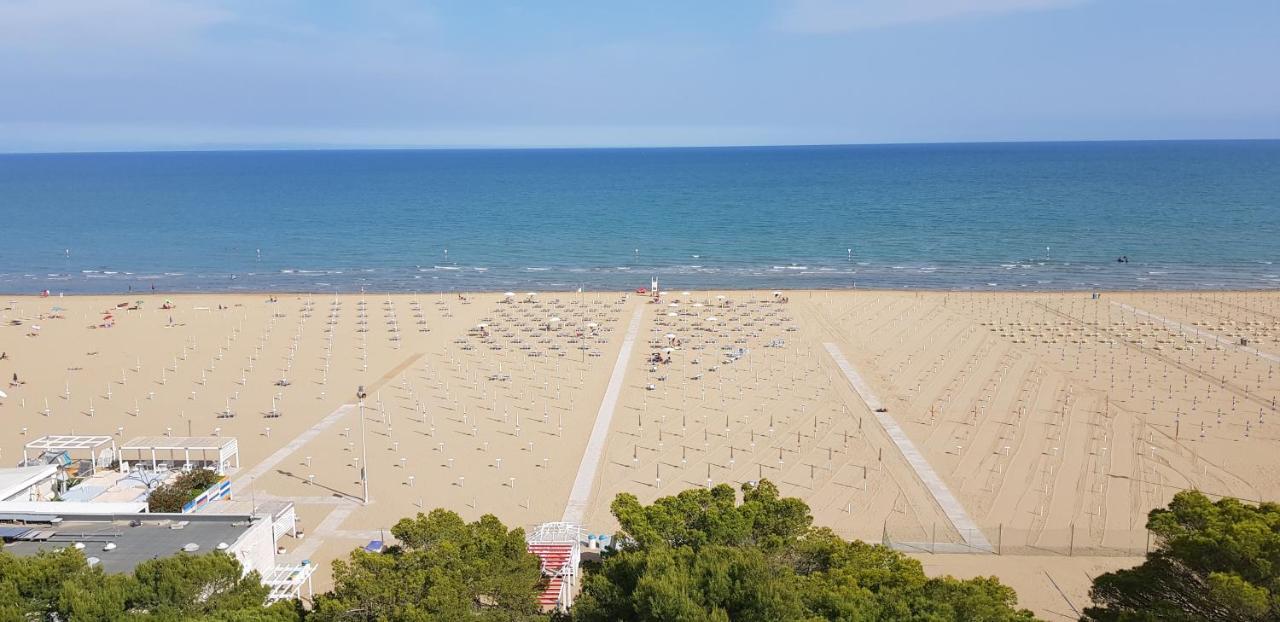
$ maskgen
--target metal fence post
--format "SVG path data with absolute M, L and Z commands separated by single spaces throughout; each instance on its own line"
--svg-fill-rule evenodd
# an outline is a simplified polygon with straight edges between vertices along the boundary
M 931 545 L 930 550 L 931 554 L 936 553 L 936 522 L 933 522 L 931 530 Z
M 1069 546 L 1068 555 L 1073 557 L 1074 549 L 1074 534 L 1075 530 L 1073 521 L 1070 525 Z
M 1002 536 L 1003 530 L 1003 523 L 998 524 L 997 545 L 997 555 L 1002 555 L 1002 544 L 1003 540 Z

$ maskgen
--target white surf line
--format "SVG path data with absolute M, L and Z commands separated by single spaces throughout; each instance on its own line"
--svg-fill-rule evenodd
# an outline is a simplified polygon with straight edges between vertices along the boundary
M 990 552 L 994 550 L 982 532 L 970 518 L 959 501 L 954 496 L 940 477 L 918 450 L 905 432 L 887 412 L 879 412 L 882 403 L 834 343 L 824 343 L 824 347 L 837 364 L 851 385 L 872 412 L 878 422 L 894 443 L 963 540 L 965 544 L 971 548 Z
M 1241 345 L 1239 343 L 1193 326 L 1185 325 L 1177 321 L 1168 319 L 1128 304 L 1115 301 L 1110 303 L 1139 316 L 1144 317 L 1163 323 L 1166 327 L 1176 328 L 1179 332 L 1187 332 L 1214 341 L 1219 344 L 1244 352 L 1275 363 L 1280 363 L 1280 356 L 1265 352 L 1253 347 Z
M 633 345 L 640 328 L 644 307 L 640 306 L 635 311 L 628 327 L 603 398 L 563 515 L 562 521 L 580 525 L 584 517 L 597 476 L 611 423 L 622 386 Z
M 357 405 L 349 404 L 344 404 L 311 427 L 305 430 L 287 444 L 266 458 L 251 469 L 236 477 L 233 482 L 234 492 L 238 493 L 250 486 L 256 479 L 269 471 L 318 435 L 323 431 L 354 410 Z

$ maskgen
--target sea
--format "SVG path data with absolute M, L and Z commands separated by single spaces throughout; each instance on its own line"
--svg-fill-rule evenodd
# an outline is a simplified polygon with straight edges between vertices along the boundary
M 1280 283 L 1280 141 L 1162 141 L 637 149 L 224 151 L 0 155 L 0 291 L 6 294 L 219 291 L 273 292 L 631 290 L 657 279 L 663 289 L 800 288 L 876 288 L 956 290 L 1273 289 Z

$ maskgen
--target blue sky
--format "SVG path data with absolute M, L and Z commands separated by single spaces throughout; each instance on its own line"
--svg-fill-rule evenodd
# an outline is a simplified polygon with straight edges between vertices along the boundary
M 108 150 L 235 147 L 610 146 L 1280 137 L 1280 0 L 687 0 L 678 2 L 315 0 L 0 0 L 0 151 Z

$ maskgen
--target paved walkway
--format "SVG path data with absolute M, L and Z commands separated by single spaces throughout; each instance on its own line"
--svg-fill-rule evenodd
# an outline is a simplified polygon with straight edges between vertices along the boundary
M 356 409 L 356 405 L 350 404 L 343 404 L 311 427 L 305 430 L 287 444 L 270 455 L 252 468 L 236 476 L 233 481 L 233 493 L 240 494 L 247 490 L 257 478 L 267 473 L 318 435 L 348 414 Z
M 941 478 L 917 449 L 906 433 L 887 412 L 877 412 L 883 404 L 834 343 L 824 343 L 825 348 L 891 439 L 968 547 L 989 552 L 994 550 L 985 536 L 967 514 L 960 502 L 955 498 Z
M 1112 304 L 1140 316 L 1162 323 L 1167 327 L 1183 332 L 1190 333 L 1236 350 L 1250 354 L 1271 362 L 1280 363 L 1280 356 L 1265 352 L 1253 347 L 1241 345 L 1237 342 L 1193 326 L 1174 321 L 1124 303 L 1112 301 Z
M 626 332 L 608 385 L 601 404 L 566 506 L 562 521 L 580 525 L 584 517 L 597 476 L 604 449 L 634 343 L 640 329 L 644 308 L 640 305 L 635 311 Z

